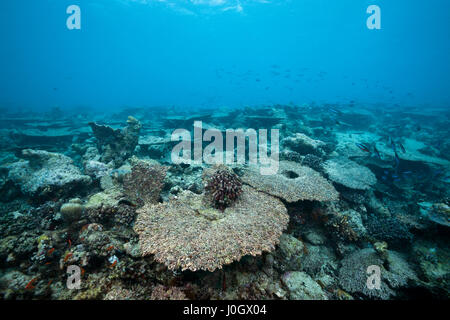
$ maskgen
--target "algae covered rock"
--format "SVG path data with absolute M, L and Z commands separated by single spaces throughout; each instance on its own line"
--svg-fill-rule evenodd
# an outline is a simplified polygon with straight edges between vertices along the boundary
M 326 147 L 326 143 L 319 140 L 315 140 L 302 133 L 297 133 L 294 135 L 286 138 L 282 140 L 282 144 L 286 147 L 290 148 L 292 151 L 297 152 L 302 155 L 313 154 L 317 156 L 321 156 L 325 154 L 322 148 Z
M 319 284 L 310 277 L 307 273 L 298 271 L 284 273 L 282 277 L 282 282 L 288 289 L 290 295 L 290 299 L 295 300 L 328 300 L 327 296 Z
M 141 124 L 136 118 L 129 116 L 127 122 L 127 127 L 123 129 L 114 129 L 111 127 L 105 125 L 101 125 L 91 122 L 89 124 L 97 141 L 97 145 L 98 149 L 101 154 L 101 162 L 108 163 L 113 160 L 115 166 L 118 167 L 127 159 L 131 157 L 139 141 L 139 135 L 141 128 Z
M 280 238 L 280 242 L 277 249 L 275 253 L 275 264 L 276 268 L 283 272 L 289 271 L 300 270 L 305 250 L 305 246 L 301 241 L 294 237 L 288 234 L 283 233 Z
M 23 161 L 16 162 L 8 166 L 8 179 L 18 185 L 23 193 L 29 195 L 34 195 L 43 196 L 51 194 L 68 194 L 76 188 L 83 188 L 90 184 L 92 180 L 89 176 L 83 175 L 79 169 L 75 166 L 70 158 L 64 155 L 57 153 L 53 153 L 41 150 L 36 150 L 26 149 L 22 151 Z

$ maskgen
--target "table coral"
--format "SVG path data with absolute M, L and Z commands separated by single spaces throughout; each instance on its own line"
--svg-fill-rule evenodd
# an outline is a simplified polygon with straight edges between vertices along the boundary
M 286 208 L 278 199 L 257 191 L 244 184 L 242 195 L 231 206 L 226 208 L 223 212 L 205 204 L 204 195 L 198 195 L 186 190 L 179 197 L 172 199 L 168 202 L 154 205 L 148 204 L 137 211 L 139 215 L 136 220 L 134 228 L 139 235 L 139 241 L 141 250 L 144 255 L 154 254 L 157 261 L 165 264 L 170 269 L 195 270 L 206 270 L 213 271 L 222 266 L 238 260 L 245 255 L 259 255 L 264 251 L 272 251 L 277 243 L 282 232 L 287 226 L 289 219 Z
M 302 166 L 296 162 L 286 161 L 280 161 L 278 174 L 274 175 L 261 175 L 257 166 L 250 166 L 244 170 L 244 175 L 241 177 L 243 182 L 246 183 L 259 190 L 280 198 L 288 202 L 296 202 L 302 200 L 333 201 L 338 199 L 338 193 L 330 183 L 317 172 L 308 167 Z
M 370 189 L 377 181 L 375 175 L 366 167 L 360 165 L 355 162 L 348 159 L 342 158 L 327 160 L 323 165 L 323 167 L 328 176 L 332 181 L 345 186 L 351 189 L 364 190 Z

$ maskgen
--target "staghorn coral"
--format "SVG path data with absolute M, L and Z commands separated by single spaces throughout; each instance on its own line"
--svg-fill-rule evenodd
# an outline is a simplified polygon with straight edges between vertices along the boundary
M 278 199 L 257 191 L 248 186 L 244 185 L 242 194 L 231 206 L 226 208 L 223 212 L 208 205 L 203 195 L 198 195 L 186 190 L 176 198 L 164 203 L 154 205 L 148 204 L 137 211 L 138 215 L 135 224 L 134 229 L 139 236 L 139 243 L 143 255 L 155 254 L 155 259 L 172 269 L 193 270 L 206 270 L 213 271 L 240 258 L 245 255 L 258 255 L 265 251 L 272 251 L 277 243 L 282 232 L 287 226 L 289 218 L 286 208 Z
M 206 193 L 210 196 L 214 206 L 222 211 L 233 202 L 241 195 L 242 191 L 242 183 L 238 176 L 229 170 L 225 167 L 221 167 L 214 171 L 215 172 L 207 173 L 207 182 L 205 186 Z
M 161 191 L 164 185 L 164 181 L 167 171 L 167 167 L 151 163 L 145 161 L 135 160 L 131 172 L 125 175 L 123 185 L 124 192 L 132 202 L 136 203 L 139 207 L 145 204 L 158 203 Z
M 295 162 L 287 161 L 280 161 L 278 174 L 274 175 L 261 175 L 257 166 L 250 166 L 244 170 L 244 174 L 241 178 L 243 182 L 250 185 L 258 190 L 283 199 L 288 202 L 296 202 L 300 200 L 333 201 L 338 199 L 338 193 L 330 183 L 317 172 L 310 168 L 301 165 Z

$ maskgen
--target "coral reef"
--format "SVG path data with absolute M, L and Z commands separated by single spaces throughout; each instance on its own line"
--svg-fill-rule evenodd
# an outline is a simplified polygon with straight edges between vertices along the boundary
M 139 235 L 139 242 L 143 255 L 154 254 L 156 260 L 166 265 L 171 269 L 207 270 L 212 271 L 241 258 L 245 255 L 258 255 L 265 251 L 272 251 L 282 232 L 286 227 L 289 219 L 284 206 L 280 201 L 272 197 L 256 191 L 244 185 L 242 194 L 232 206 L 226 208 L 223 212 L 205 204 L 204 197 L 186 190 L 175 198 L 166 203 L 145 206 L 137 211 L 138 215 L 134 228 Z
M 152 291 L 151 295 L 150 300 L 187 300 L 186 296 L 180 288 L 174 287 L 169 288 L 165 287 L 162 285 L 157 285 Z
M 78 221 L 81 217 L 84 211 L 84 207 L 81 200 L 77 198 L 76 199 L 72 199 L 67 203 L 63 204 L 60 209 L 60 212 L 63 220 L 69 223 L 74 221 Z
M 448 220 L 450 202 L 448 160 L 448 118 L 415 115 L 406 110 L 390 109 L 385 113 L 367 106 L 335 106 L 332 117 L 328 105 L 306 104 L 218 110 L 149 110 L 145 108 L 126 109 L 116 114 L 68 117 L 65 113 L 45 116 L 20 113 L 2 120 L 0 132 L 0 299 L 104 299 L 108 300 L 189 299 L 339 299 L 406 299 L 423 298 L 448 299 L 450 295 Z M 203 129 L 218 128 L 223 134 L 227 128 L 278 128 L 281 140 L 279 169 L 276 175 L 263 176 L 255 164 L 237 164 L 211 167 L 194 161 L 172 164 L 171 151 L 177 141 L 170 141 L 173 129 L 191 127 L 194 120 L 203 120 Z M 81 285 L 79 290 L 67 290 L 67 269 L 71 264 L 80 267 Z M 371 290 L 367 287 L 369 265 L 380 266 L 382 288 Z M 129 113 L 140 119 L 130 117 L 126 129 L 115 129 Z M 237 153 L 236 149 L 216 152 L 217 157 Z M 98 121 L 87 125 L 89 117 Z

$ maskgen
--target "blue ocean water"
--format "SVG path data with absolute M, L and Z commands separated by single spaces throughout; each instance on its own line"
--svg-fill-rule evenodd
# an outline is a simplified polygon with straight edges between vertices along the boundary
M 127 106 L 168 106 L 205 107 L 236 106 L 278 103 L 343 102 L 353 100 L 364 103 L 386 103 L 390 104 L 448 106 L 450 102 L 450 4 L 443 0 L 400 0 L 394 1 L 372 0 L 315 1 L 239 0 L 154 1 L 150 0 L 95 0 L 89 1 L 18 0 L 0 2 L 1 49 L 0 54 L 0 106 L 11 108 L 47 109 L 53 106 L 68 108 L 86 107 L 102 110 Z M 67 7 L 73 3 L 81 8 L 81 30 L 67 30 Z M 366 25 L 368 6 L 374 4 L 381 8 L 381 30 L 369 30 Z

